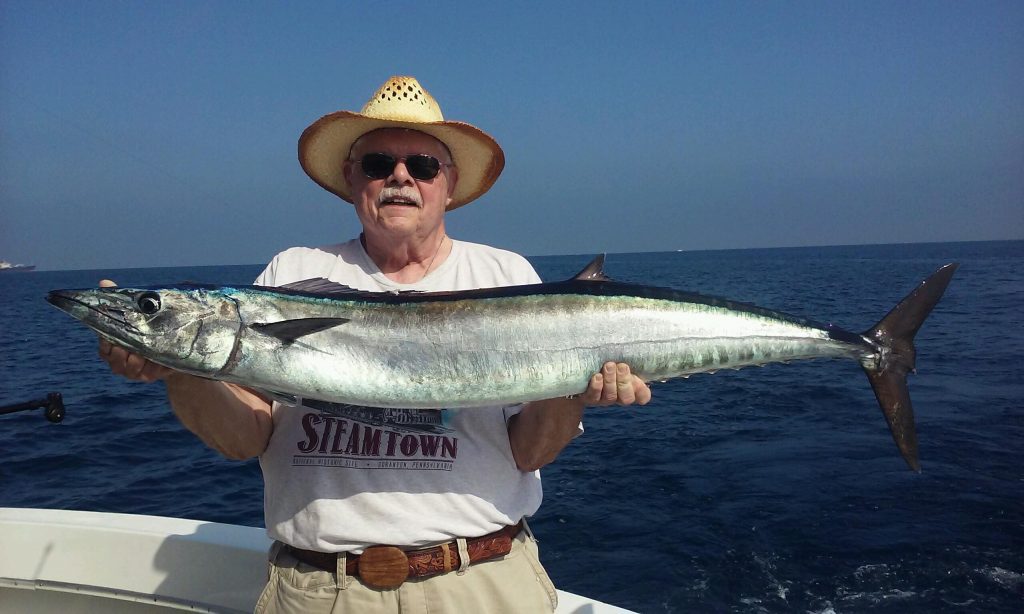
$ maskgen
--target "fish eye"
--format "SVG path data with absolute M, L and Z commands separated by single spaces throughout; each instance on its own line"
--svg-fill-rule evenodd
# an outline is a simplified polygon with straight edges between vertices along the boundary
M 161 308 L 161 304 L 160 295 L 155 292 L 145 292 L 137 297 L 136 302 L 139 309 L 144 315 L 151 315 L 157 313 Z

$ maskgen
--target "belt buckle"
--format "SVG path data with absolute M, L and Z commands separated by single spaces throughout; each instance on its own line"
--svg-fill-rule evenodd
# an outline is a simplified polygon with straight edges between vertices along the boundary
M 395 546 L 372 546 L 365 549 L 359 558 L 358 575 L 364 584 L 374 589 L 383 590 L 396 589 L 402 585 L 409 575 L 409 561 L 405 552 Z

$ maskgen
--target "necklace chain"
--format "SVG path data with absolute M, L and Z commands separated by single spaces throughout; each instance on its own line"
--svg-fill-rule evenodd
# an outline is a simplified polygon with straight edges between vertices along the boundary
M 443 234 L 442 237 L 423 274 L 417 282 L 412 283 L 417 283 L 422 280 L 430 273 L 433 266 L 434 261 L 436 258 L 442 247 L 445 243 L 447 238 L 447 234 Z
M 417 283 L 423 280 L 431 271 L 435 260 L 448 238 L 446 234 L 442 234 L 441 240 L 430 259 L 421 277 L 415 281 L 411 282 L 402 282 L 405 283 Z M 365 236 L 364 234 L 360 234 L 359 240 L 364 250 L 369 256 L 369 251 L 367 247 Z

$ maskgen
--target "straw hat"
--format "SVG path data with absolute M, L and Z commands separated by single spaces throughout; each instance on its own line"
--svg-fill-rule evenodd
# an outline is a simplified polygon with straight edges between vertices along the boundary
M 445 120 L 436 101 L 413 77 L 394 76 L 378 89 L 360 112 L 338 111 L 321 118 L 305 129 L 298 142 L 299 162 L 307 174 L 319 185 L 349 202 L 353 202 L 351 187 L 344 177 L 342 168 L 354 142 L 364 134 L 380 128 L 408 128 L 433 136 L 447 146 L 458 169 L 458 180 L 448 211 L 478 198 L 490 188 L 503 170 L 504 156 L 502 149 L 493 138 L 470 124 Z

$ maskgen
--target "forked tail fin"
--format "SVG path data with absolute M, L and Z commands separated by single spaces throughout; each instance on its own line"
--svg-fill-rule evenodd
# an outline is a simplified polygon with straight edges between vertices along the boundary
M 906 382 L 906 373 L 914 371 L 915 359 L 914 337 L 924 321 L 940 299 L 959 265 L 953 262 L 940 268 L 908 295 L 877 324 L 863 335 L 881 347 L 881 354 L 877 362 L 863 366 L 901 454 L 911 469 L 919 472 L 918 449 L 912 407 Z

